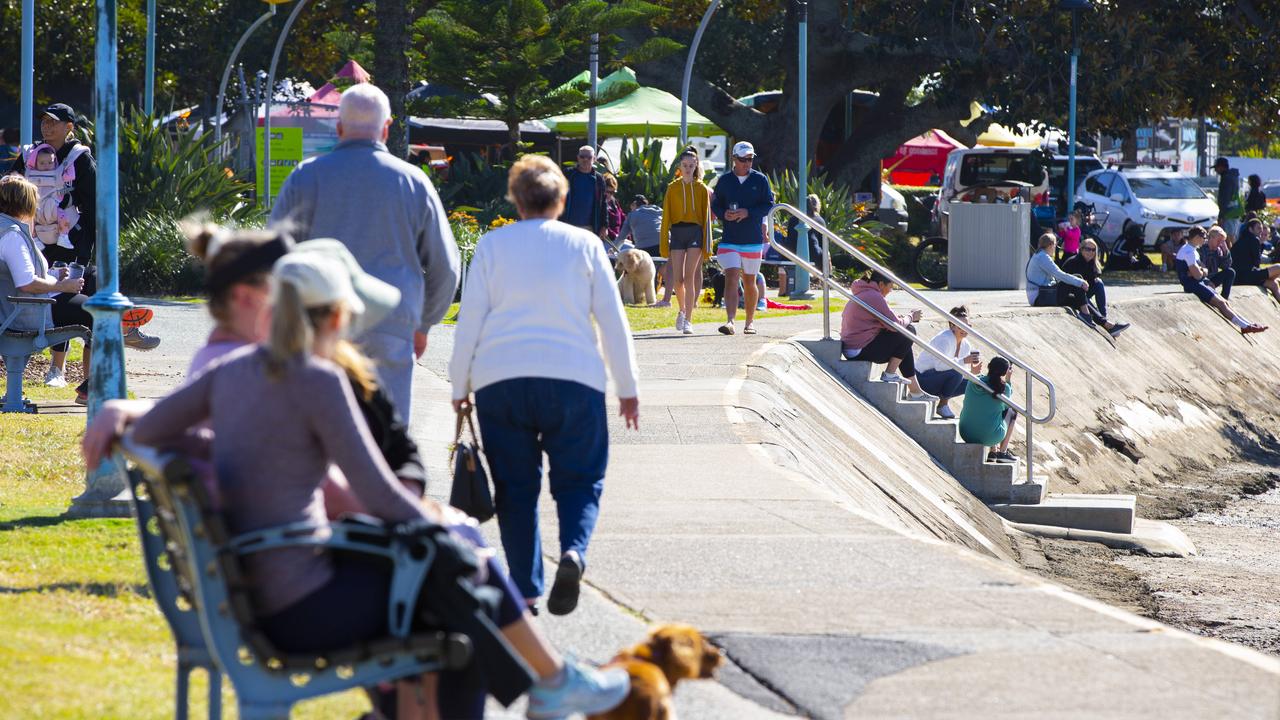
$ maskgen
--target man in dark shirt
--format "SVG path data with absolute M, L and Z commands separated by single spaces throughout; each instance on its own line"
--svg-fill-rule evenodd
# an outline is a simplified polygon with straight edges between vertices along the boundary
M 1236 275 L 1235 281 L 1237 285 L 1252 285 L 1266 288 L 1280 302 L 1280 284 L 1276 281 L 1280 276 L 1280 265 L 1272 265 L 1264 269 L 1260 267 L 1262 256 L 1262 245 L 1260 237 L 1262 232 L 1262 221 L 1256 218 L 1248 222 L 1246 227 L 1231 249 L 1232 265 Z
M 583 146 L 579 149 L 576 167 L 565 172 L 569 183 L 569 189 L 564 210 L 559 220 L 590 231 L 604 239 L 606 231 L 604 208 L 605 184 L 603 176 L 595 170 L 595 152 L 591 146 Z
M 73 108 L 61 102 L 47 106 L 40 118 L 40 130 L 43 142 L 54 148 L 56 162 L 62 164 L 74 151 L 77 155 L 72 165 L 76 175 L 70 192 L 71 204 L 79 211 L 80 221 L 67 233 L 73 248 L 68 249 L 54 245 L 45 245 L 41 250 L 51 266 L 54 262 L 77 263 L 84 266 L 84 295 L 92 296 L 96 291 L 96 268 L 93 264 L 96 239 L 96 163 L 91 152 L 74 137 L 76 118 Z M 124 341 L 127 346 L 141 350 L 151 350 L 160 344 L 160 338 L 143 333 L 138 326 L 151 319 L 153 312 L 145 308 L 136 308 L 126 312 L 124 319 Z M 63 376 L 67 344 L 52 347 L 52 362 L 45 381 L 52 386 L 66 385 Z M 26 157 L 35 146 L 24 146 L 8 168 L 10 173 L 26 174 Z

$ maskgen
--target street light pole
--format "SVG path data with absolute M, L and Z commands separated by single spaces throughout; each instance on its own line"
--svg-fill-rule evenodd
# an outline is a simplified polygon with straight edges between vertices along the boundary
M 797 188 L 796 207 L 803 208 L 806 215 L 809 210 L 806 200 L 807 196 L 807 122 L 808 46 L 807 42 L 808 6 L 807 0 L 797 0 L 798 36 L 798 90 L 797 95 L 798 113 Z M 798 265 L 794 268 L 795 280 L 795 287 L 789 298 L 794 299 L 809 299 L 813 297 L 809 290 L 810 278 L 807 270 Z M 797 239 L 796 248 L 797 256 L 807 263 L 809 259 L 808 229 L 806 224 L 802 222 L 796 226 Z M 772 233 L 774 228 L 766 228 L 766 232 Z
M 1077 116 L 1077 86 L 1079 50 L 1078 41 L 1078 27 L 1079 11 L 1091 8 L 1092 4 L 1090 0 L 1062 0 L 1060 7 L 1071 11 L 1071 40 L 1069 100 L 1068 159 L 1065 195 L 1066 203 L 1065 210 L 1068 215 L 1073 209 L 1076 189 L 1075 184 Z
M 271 4 L 268 11 L 254 21 L 241 36 L 234 47 L 223 73 L 219 88 L 217 103 L 214 109 L 215 115 L 215 121 L 214 132 L 216 145 L 221 146 L 222 127 L 221 116 L 224 107 L 226 90 L 232 69 L 243 47 L 253 32 L 264 23 L 276 15 L 276 4 Z
M 274 82 L 279 59 L 285 42 L 292 26 L 298 15 L 308 4 L 310 0 L 300 0 L 287 19 L 279 35 L 268 71 L 266 90 L 266 98 L 263 127 L 264 131 L 263 156 L 262 160 L 263 174 L 263 193 L 262 204 L 265 209 L 270 210 L 272 204 L 270 151 L 271 143 L 271 114 L 274 96 Z
M 588 143 L 595 152 L 597 148 L 597 107 L 599 67 L 599 37 L 597 33 L 592 33 L 590 40 L 589 69 L 590 79 L 590 99 L 588 123 Z
M 20 126 L 21 137 L 19 144 L 33 143 L 34 139 L 33 131 L 34 109 L 33 99 L 34 89 L 34 0 L 23 0 L 21 26 L 22 39 L 21 52 L 21 77 Z
M 95 110 L 97 163 L 96 190 L 96 254 L 98 290 L 83 306 L 93 315 L 92 353 L 88 395 L 88 420 L 92 421 L 106 400 L 125 398 L 126 392 L 121 315 L 133 305 L 118 289 L 119 184 L 117 49 L 117 0 L 97 0 L 97 35 L 95 71 L 96 106 Z M 72 501 L 68 514 L 76 517 L 95 516 L 128 517 L 130 511 L 122 459 L 115 453 L 86 478 L 86 490 Z
M 144 109 L 145 115 L 150 118 L 154 113 L 155 46 L 156 38 L 156 0 L 147 0 L 147 31 L 145 49 Z
M 682 83 L 680 141 L 681 148 L 686 147 L 688 140 L 687 122 L 688 108 L 688 99 L 691 81 L 691 76 L 694 63 L 703 34 L 712 16 L 719 7 L 720 0 L 712 0 L 701 20 L 693 38 L 685 64 Z

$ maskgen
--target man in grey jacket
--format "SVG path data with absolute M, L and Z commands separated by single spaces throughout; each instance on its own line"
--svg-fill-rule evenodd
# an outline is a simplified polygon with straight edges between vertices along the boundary
M 345 244 L 366 272 L 399 288 L 403 294 L 399 307 L 381 323 L 354 340 L 376 363 L 380 380 L 406 422 L 410 419 L 413 359 L 425 353 L 428 330 L 442 319 L 455 295 L 460 275 L 459 255 L 445 211 L 433 185 L 422 170 L 388 153 L 385 144 L 391 122 L 388 96 L 370 83 L 354 84 L 341 95 L 338 126 L 339 143 L 330 154 L 303 161 L 284 183 L 271 215 L 271 224 L 284 223 L 297 241 L 334 237 Z

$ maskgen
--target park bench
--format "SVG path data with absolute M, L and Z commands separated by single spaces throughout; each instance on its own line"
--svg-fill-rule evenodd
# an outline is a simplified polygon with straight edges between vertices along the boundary
M 342 521 L 321 527 L 301 523 L 230 537 L 193 462 L 178 454 L 159 452 L 124 438 L 119 447 L 134 466 L 127 472 L 149 581 L 156 600 L 173 633 L 178 648 L 176 719 L 187 719 L 189 675 L 196 668 L 203 668 L 209 676 L 209 718 L 221 718 L 220 677 L 227 674 L 238 697 L 239 717 L 245 720 L 287 720 L 292 704 L 305 699 L 431 672 L 464 667 L 471 660 L 472 646 L 467 636 L 442 632 L 414 633 L 410 628 L 416 595 L 435 557 L 430 544 L 409 545 L 393 542 L 387 530 L 377 525 Z M 267 549 L 304 546 L 330 551 L 362 553 L 384 558 L 393 567 L 388 637 L 333 653 L 296 655 L 280 652 L 258 628 L 240 558 Z
M 22 389 L 23 374 L 30 356 L 47 348 L 75 338 L 88 338 L 90 329 L 80 325 L 57 327 L 46 327 L 49 314 L 43 306 L 52 305 L 55 300 L 48 298 L 8 296 L 8 301 L 15 303 L 15 310 L 7 317 L 0 320 L 0 357 L 4 359 L 6 370 L 6 391 L 4 403 L 0 408 L 0 412 L 10 413 L 14 412 L 35 413 L 36 406 L 23 398 Z M 38 331 L 9 330 L 25 311 L 38 310 L 41 318 Z

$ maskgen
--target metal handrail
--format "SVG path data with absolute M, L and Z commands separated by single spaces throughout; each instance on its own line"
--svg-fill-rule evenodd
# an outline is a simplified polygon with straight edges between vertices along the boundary
M 856 303 L 895 331 L 994 395 L 1000 401 L 1023 415 L 1026 428 L 1027 477 L 1029 482 L 1033 477 L 1033 425 L 1048 423 L 1056 414 L 1056 390 L 1052 381 L 994 341 L 980 333 L 924 296 L 888 270 L 827 228 L 789 204 L 779 203 L 771 208 L 767 219 L 766 238 L 775 250 L 822 281 L 824 289 L 824 337 L 830 339 L 830 307 L 826 290 L 833 289 L 851 302 Z M 832 241 L 867 267 L 876 271 L 925 305 L 968 333 L 969 337 L 981 342 L 1026 373 L 1026 405 L 1020 405 L 1011 398 L 996 394 L 984 380 L 909 330 L 894 318 L 887 317 L 856 296 L 830 277 L 830 245 Z M 772 231 L 778 211 L 786 212 L 823 236 L 825 273 L 776 241 Z M 1045 385 L 1048 395 L 1048 410 L 1044 416 L 1034 415 L 1034 379 Z M 807 238 L 798 238 L 797 242 L 807 241 Z

